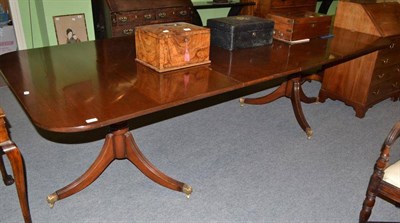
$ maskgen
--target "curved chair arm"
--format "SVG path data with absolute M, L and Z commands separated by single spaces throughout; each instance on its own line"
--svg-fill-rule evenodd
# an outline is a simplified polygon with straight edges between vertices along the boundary
M 377 161 L 375 167 L 376 171 L 380 171 L 377 173 L 382 180 L 383 173 L 389 162 L 390 154 L 391 147 L 399 137 L 400 135 L 400 121 L 398 121 L 392 128 L 385 140 L 384 144 L 382 147 L 380 156 Z
M 400 121 L 398 121 L 393 127 L 387 137 L 385 141 L 385 145 L 390 146 L 395 142 L 400 135 Z

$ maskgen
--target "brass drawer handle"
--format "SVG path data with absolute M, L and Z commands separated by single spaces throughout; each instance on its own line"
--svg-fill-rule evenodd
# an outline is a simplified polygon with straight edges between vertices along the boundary
M 127 22 L 128 20 L 129 19 L 125 16 L 123 17 L 119 17 L 118 20 L 123 23 Z
M 162 18 L 166 17 L 166 13 L 165 12 L 161 12 L 157 15 L 161 18 Z
M 186 16 L 187 15 L 187 11 L 185 10 L 183 10 L 178 13 L 182 16 Z
M 124 29 L 123 32 L 125 35 L 131 35 L 133 33 L 133 29 Z
M 391 43 L 389 47 L 391 49 L 393 49 L 395 47 L 395 43 Z
M 399 89 L 399 83 L 397 82 L 393 84 L 392 83 L 392 87 L 396 89 Z
M 273 33 L 273 35 L 280 36 L 278 37 L 282 37 L 285 35 L 283 33 L 278 30 L 274 30 Z
M 256 32 L 252 32 L 252 37 L 256 37 L 257 35 L 257 33 Z
M 379 95 L 380 93 L 380 89 L 378 89 L 374 91 L 371 93 L 374 95 Z
M 381 73 L 383 74 L 379 74 L 378 77 L 380 79 L 382 79 L 385 75 L 385 73 Z
M 144 18 L 148 20 L 152 18 L 152 15 L 151 14 L 147 14 L 143 16 L 145 17 Z
M 389 59 L 387 58 L 382 60 L 383 64 L 388 64 L 389 63 Z
M 400 72 L 400 67 L 397 67 L 396 70 L 398 72 Z

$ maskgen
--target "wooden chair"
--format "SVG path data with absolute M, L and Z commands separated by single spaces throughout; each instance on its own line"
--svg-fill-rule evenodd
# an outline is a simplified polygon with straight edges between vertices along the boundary
M 398 206 L 400 205 L 400 160 L 388 166 L 389 160 L 391 147 L 396 140 L 400 134 L 400 121 L 395 124 L 387 137 L 381 150 L 380 156 L 376 162 L 373 173 L 370 179 L 365 200 L 364 200 L 362 209 L 360 213 L 359 222 L 363 223 L 367 222 L 371 214 L 375 201 L 376 196 L 379 196 L 384 199 Z
M 14 176 L 19 200 L 20 206 L 22 210 L 23 217 L 25 222 L 31 222 L 31 217 L 27 198 L 26 181 L 24 165 L 23 159 L 21 154 L 17 146 L 10 140 L 8 132 L 6 128 L 5 115 L 2 109 L 0 107 L 0 165 L 0 169 L 4 183 L 8 186 L 14 183 L 12 176 L 8 175 L 5 168 L 3 160 L 3 154 L 7 156 L 10 162 Z

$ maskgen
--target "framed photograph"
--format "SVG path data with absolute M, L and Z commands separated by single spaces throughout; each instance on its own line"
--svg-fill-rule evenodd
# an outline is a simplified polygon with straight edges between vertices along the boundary
M 56 34 L 57 41 L 59 45 L 63 44 L 67 44 L 83 42 L 88 40 L 87 28 L 86 27 L 85 14 L 74 14 L 72 15 L 67 15 L 53 16 L 53 18 Z

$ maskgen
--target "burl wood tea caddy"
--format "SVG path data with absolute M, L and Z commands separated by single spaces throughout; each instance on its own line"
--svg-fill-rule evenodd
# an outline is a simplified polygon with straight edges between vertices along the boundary
M 137 61 L 159 72 L 162 72 L 179 69 L 198 65 L 210 63 L 209 57 L 210 45 L 210 29 L 183 22 L 178 22 L 176 23 L 172 23 L 158 24 L 136 27 L 135 32 L 136 62 Z

